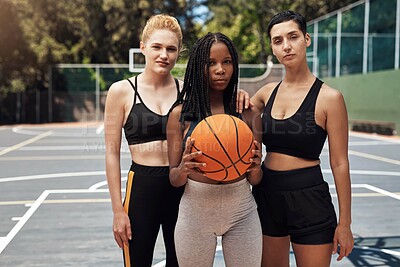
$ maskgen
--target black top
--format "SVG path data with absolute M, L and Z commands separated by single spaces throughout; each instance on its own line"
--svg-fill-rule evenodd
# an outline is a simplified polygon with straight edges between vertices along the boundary
M 135 86 L 128 78 L 127 80 L 131 85 L 134 90 L 134 98 L 133 105 L 126 122 L 124 126 L 125 136 L 127 140 L 129 145 L 144 143 L 159 140 L 166 140 L 166 128 L 169 112 L 165 115 L 161 115 L 154 112 L 147 107 L 144 103 L 138 92 L 137 87 L 137 75 L 135 78 Z M 177 90 L 177 96 L 179 93 L 179 83 L 177 79 L 175 79 Z M 141 103 L 136 103 L 136 95 L 139 99 Z
M 317 78 L 316 79 L 299 108 L 294 115 L 288 118 L 279 120 L 272 117 L 271 112 L 276 95 L 281 82 L 276 87 L 272 93 L 264 109 L 262 120 L 263 122 L 263 143 L 266 147 L 266 152 L 276 152 L 302 158 L 315 160 L 319 159 L 320 154 L 324 145 L 328 133 L 315 122 L 315 106 L 318 95 L 323 82 Z

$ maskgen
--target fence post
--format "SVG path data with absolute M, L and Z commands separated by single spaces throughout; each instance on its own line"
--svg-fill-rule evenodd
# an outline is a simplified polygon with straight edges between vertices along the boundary
M 53 107 L 52 102 L 52 65 L 50 65 L 49 68 L 49 79 L 48 96 L 48 122 L 52 122 L 52 113 L 53 109 L 51 108 Z
M 96 64 L 96 98 L 95 99 L 96 103 L 96 108 L 95 106 L 96 112 L 96 122 L 98 122 L 100 118 L 100 68 L 99 64 Z
M 36 103 L 35 107 L 36 113 L 36 123 L 40 123 L 40 91 L 38 90 L 36 90 Z

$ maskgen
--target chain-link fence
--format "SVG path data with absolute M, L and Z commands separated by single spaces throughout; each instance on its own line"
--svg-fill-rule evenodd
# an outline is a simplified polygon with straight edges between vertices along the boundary
M 307 51 L 311 68 L 315 74 L 321 77 L 339 77 L 344 75 L 360 73 L 368 73 L 383 70 L 398 69 L 400 62 L 399 56 L 400 52 L 399 38 L 400 34 L 400 0 L 362 0 L 312 21 L 308 23 L 308 31 L 312 37 L 312 44 Z

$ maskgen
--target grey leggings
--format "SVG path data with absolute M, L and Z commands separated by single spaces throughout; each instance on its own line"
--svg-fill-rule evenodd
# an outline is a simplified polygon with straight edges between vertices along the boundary
M 208 267 L 212 267 L 215 255 L 217 240 L 217 236 L 222 236 L 222 248 L 226 267 L 257 267 L 261 266 L 262 240 L 262 234 L 260 222 L 257 212 L 257 206 L 251 192 L 250 185 L 246 179 L 230 184 L 222 184 L 216 185 L 197 182 L 189 179 L 180 203 L 178 218 L 175 230 L 175 242 L 177 258 L 180 267 L 191 267 L 195 266 Z

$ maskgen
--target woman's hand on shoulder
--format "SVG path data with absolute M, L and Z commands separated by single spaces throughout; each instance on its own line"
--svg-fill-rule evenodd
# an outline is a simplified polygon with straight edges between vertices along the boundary
M 253 106 L 253 102 L 252 104 L 250 100 L 250 95 L 246 91 L 242 89 L 238 89 L 237 91 L 236 106 L 236 112 L 239 112 L 237 113 L 242 114 L 243 111 Z

